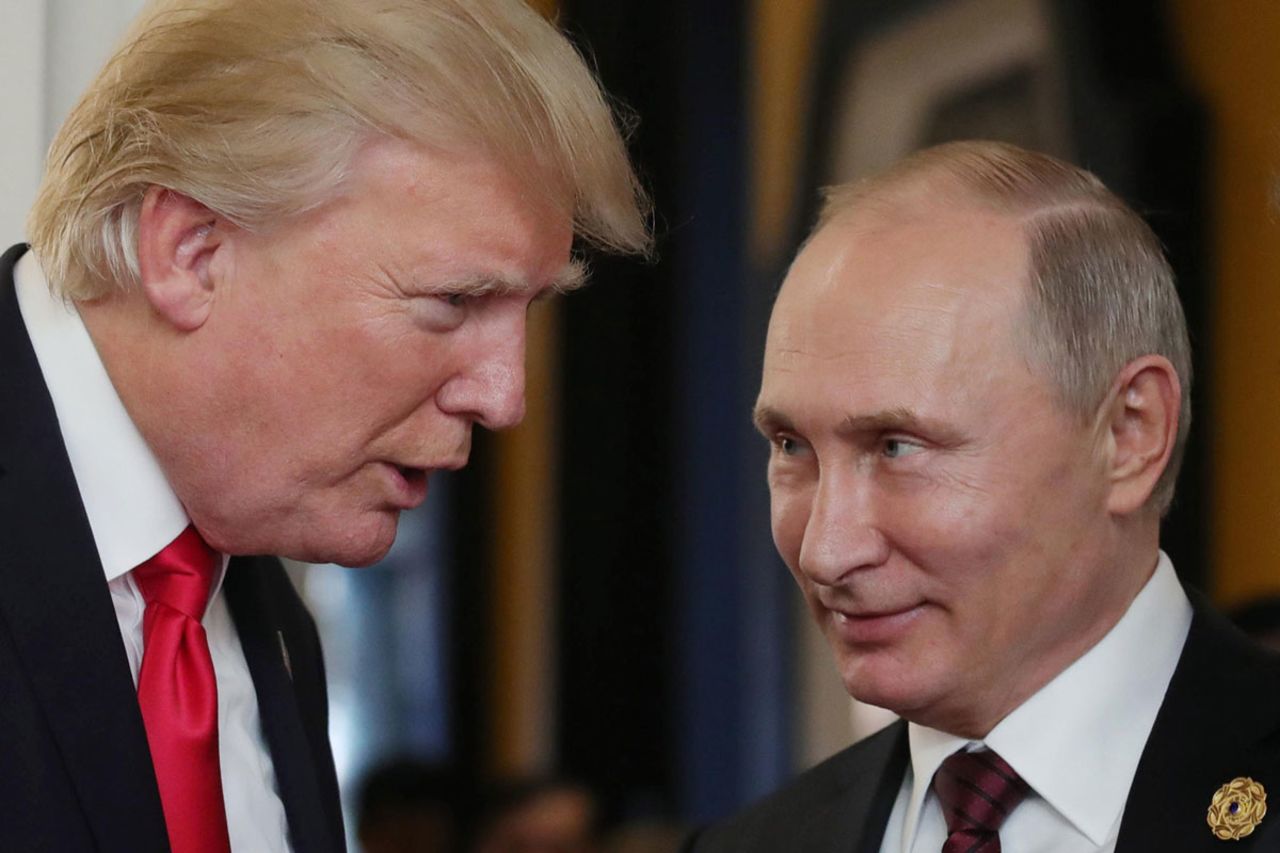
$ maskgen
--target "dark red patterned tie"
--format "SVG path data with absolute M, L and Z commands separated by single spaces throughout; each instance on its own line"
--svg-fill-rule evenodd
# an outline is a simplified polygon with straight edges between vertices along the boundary
M 230 848 L 221 781 L 218 746 L 216 677 L 202 621 L 219 558 L 191 526 L 169 545 L 132 572 L 146 603 L 143 626 L 144 649 L 138 683 L 138 696 L 157 779 L 172 853 L 229 853 Z
M 1009 814 L 1029 792 L 1029 787 L 1011 767 L 993 751 L 984 748 L 973 752 L 961 750 L 948 757 L 934 776 L 933 787 L 942 808 L 949 834 L 941 853 L 1001 853 L 998 830 Z

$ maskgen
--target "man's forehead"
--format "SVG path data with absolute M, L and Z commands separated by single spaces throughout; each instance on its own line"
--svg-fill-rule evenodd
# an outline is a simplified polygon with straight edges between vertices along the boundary
M 815 395 L 845 414 L 861 415 L 870 410 L 932 408 L 976 392 L 988 376 L 1001 374 L 1021 359 L 1018 338 L 1010 333 L 1020 318 L 1026 277 L 1025 242 L 1016 223 L 998 218 L 974 224 L 942 212 L 937 219 L 919 218 L 866 227 L 866 223 L 834 221 L 817 234 L 793 267 L 775 306 L 766 347 L 760 403 L 765 413 L 818 406 L 830 414 Z
M 984 310 L 1002 314 L 1022 303 L 1027 283 L 1028 250 L 1022 226 L 1015 218 L 979 209 L 919 209 L 890 216 L 873 208 L 865 212 L 854 211 L 829 222 L 809 241 L 790 269 L 775 306 L 775 320 L 787 319 L 788 315 L 810 313 L 815 319 L 857 322 L 868 312 L 901 312 L 927 318 L 932 310 L 944 312 L 985 305 Z

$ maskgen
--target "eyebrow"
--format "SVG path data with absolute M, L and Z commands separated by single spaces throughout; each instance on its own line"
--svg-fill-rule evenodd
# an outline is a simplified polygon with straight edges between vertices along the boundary
M 752 420 L 757 430 L 767 437 L 774 432 L 792 429 L 793 425 L 790 419 L 779 410 L 771 406 L 759 404 L 753 409 Z
M 497 276 L 480 274 L 475 276 L 452 280 L 431 288 L 433 292 L 446 292 L 475 297 L 494 295 L 499 296 L 518 294 L 530 290 L 531 286 L 528 280 L 523 278 L 508 278 Z M 566 263 L 546 288 L 541 290 L 536 298 L 541 299 L 551 295 L 565 294 L 581 288 L 587 281 L 586 266 L 581 260 L 573 259 Z
M 838 433 L 850 435 L 875 433 L 893 430 L 928 431 L 932 425 L 909 408 L 899 407 L 863 415 L 846 417 L 839 428 Z
M 954 428 L 924 417 L 905 406 L 862 415 L 850 415 L 843 420 L 837 430 L 838 434 L 849 437 L 871 435 L 898 430 L 929 435 L 933 441 L 946 445 L 959 444 L 963 436 Z M 790 417 L 774 407 L 767 405 L 757 405 L 753 413 L 753 420 L 757 429 L 767 437 L 775 432 L 793 430 L 794 425 Z
M 926 438 L 937 446 L 955 448 L 963 445 L 967 442 L 966 434 L 954 424 L 923 416 L 904 406 L 863 415 L 846 417 L 838 430 L 839 434 L 851 437 L 877 435 L 888 432 L 903 431 Z
M 565 294 L 580 289 L 588 282 L 588 271 L 585 263 L 579 259 L 570 259 L 552 282 L 550 289 L 557 294 Z

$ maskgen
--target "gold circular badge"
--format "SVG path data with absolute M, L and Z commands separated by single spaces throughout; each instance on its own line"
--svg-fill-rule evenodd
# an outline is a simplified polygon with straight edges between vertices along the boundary
M 1207 822 L 1216 837 L 1222 840 L 1238 840 L 1252 833 L 1266 815 L 1266 793 L 1263 785 L 1247 777 L 1237 777 L 1217 790 L 1213 796 L 1207 815 Z

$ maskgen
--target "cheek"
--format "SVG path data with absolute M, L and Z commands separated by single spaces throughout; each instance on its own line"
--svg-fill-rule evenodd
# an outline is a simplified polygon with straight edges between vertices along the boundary
M 771 489 L 771 520 L 774 543 L 778 551 L 793 572 L 796 571 L 804 535 L 807 526 L 811 504 L 806 495 L 774 485 Z
M 298 377 L 300 386 L 317 406 L 324 405 L 328 418 L 366 424 L 373 428 L 384 428 L 409 416 L 436 391 L 443 380 L 449 355 L 436 336 L 415 326 L 410 318 L 401 316 L 374 323 L 354 324 L 317 337 L 317 346 L 302 358 L 304 375 Z
M 1017 595 L 1020 585 L 1015 569 L 1024 562 L 1028 543 L 1018 517 L 1018 504 L 995 499 L 990 492 L 973 488 L 945 488 L 936 485 L 906 501 L 902 495 L 883 494 L 880 507 L 884 533 L 909 564 L 919 567 L 928 578 L 929 593 L 948 610 L 968 613 L 967 621 L 982 625 L 1000 609 L 1000 602 Z

